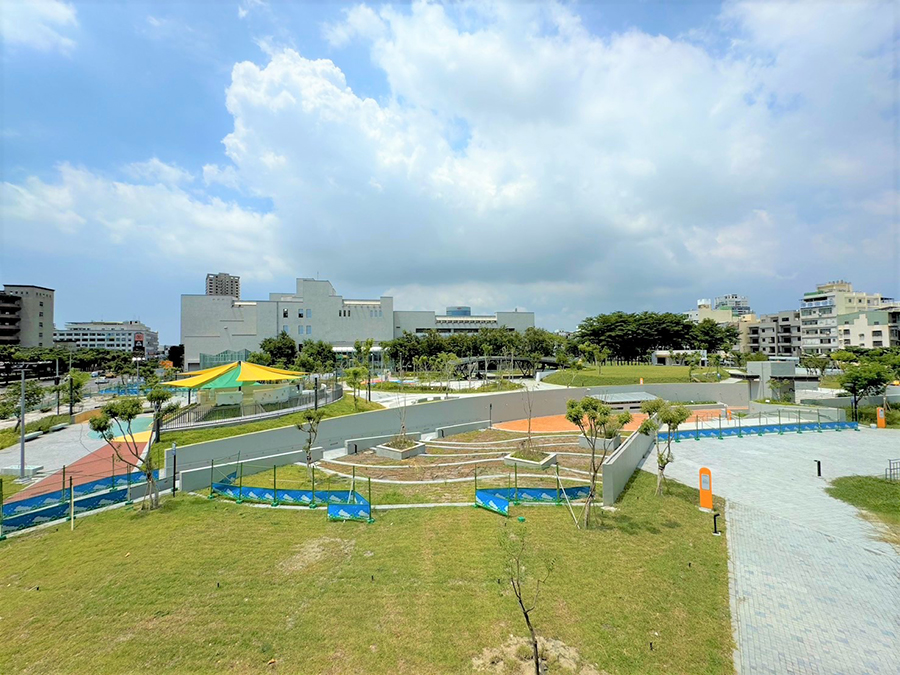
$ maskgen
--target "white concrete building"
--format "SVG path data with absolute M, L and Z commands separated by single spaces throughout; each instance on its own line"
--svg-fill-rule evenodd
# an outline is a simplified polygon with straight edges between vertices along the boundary
M 735 294 L 728 294 L 716 297 L 712 306 L 718 310 L 729 310 L 735 318 L 752 313 L 747 296 L 743 296 Z
M 848 347 L 877 348 L 900 346 L 900 305 L 886 306 L 881 309 L 840 315 L 837 318 L 837 325 L 840 349 Z
M 870 294 L 854 291 L 852 285 L 844 280 L 818 285 L 816 291 L 806 293 L 800 303 L 801 333 L 801 347 L 804 352 L 823 354 L 838 350 L 841 346 L 839 342 L 837 319 L 841 315 L 872 310 L 890 304 L 892 300 L 877 294 Z
M 372 338 L 376 344 L 401 336 L 404 332 L 423 333 L 433 329 L 445 334 L 456 332 L 475 332 L 484 327 L 505 327 L 511 330 L 521 330 L 534 325 L 534 314 L 530 312 L 501 312 L 485 316 L 448 316 L 426 311 L 394 312 L 393 297 L 383 296 L 377 299 L 346 299 L 337 293 L 329 281 L 299 278 L 294 293 L 271 293 L 268 300 L 242 301 L 226 296 L 200 295 L 183 295 L 181 303 L 181 341 L 185 348 L 185 370 L 194 370 L 216 364 L 225 358 L 217 356 L 227 351 L 229 359 L 245 357 L 248 352 L 257 351 L 262 340 L 285 332 L 299 343 L 308 340 L 321 340 L 331 343 L 336 351 L 349 351 L 356 340 Z
M 159 348 L 158 333 L 139 321 L 114 322 L 110 321 L 90 321 L 88 322 L 66 322 L 66 329 L 54 331 L 54 341 L 72 343 L 82 348 L 108 349 L 129 352 L 143 352 L 148 356 L 158 355 Z
M 699 323 L 707 319 L 711 319 L 718 324 L 733 322 L 734 318 L 731 309 L 721 309 L 713 308 L 712 303 L 709 299 L 698 299 L 696 309 L 682 313 L 687 319 L 695 323 Z

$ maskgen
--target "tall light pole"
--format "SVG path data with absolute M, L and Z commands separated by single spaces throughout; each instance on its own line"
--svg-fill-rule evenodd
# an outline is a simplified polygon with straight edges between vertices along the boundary
M 20 471 L 19 478 L 24 480 L 25 476 L 25 390 L 25 368 L 21 368 L 21 383 L 20 406 Z

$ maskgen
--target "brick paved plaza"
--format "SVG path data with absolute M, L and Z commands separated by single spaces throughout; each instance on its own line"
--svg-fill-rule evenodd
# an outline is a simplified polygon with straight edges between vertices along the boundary
M 756 436 L 723 439 L 684 440 L 673 446 L 676 461 L 667 467 L 667 476 L 696 487 L 700 466 L 711 468 L 714 492 L 728 500 L 727 508 L 732 618 L 736 641 L 735 667 L 739 673 L 897 673 L 900 656 L 900 552 L 878 539 L 876 527 L 860 517 L 856 508 L 833 498 L 824 491 L 829 479 L 852 474 L 882 475 L 888 459 L 900 457 L 900 431 L 854 431 Z M 643 468 L 655 472 L 655 458 L 652 452 Z M 822 478 L 816 477 L 816 459 L 822 460 Z

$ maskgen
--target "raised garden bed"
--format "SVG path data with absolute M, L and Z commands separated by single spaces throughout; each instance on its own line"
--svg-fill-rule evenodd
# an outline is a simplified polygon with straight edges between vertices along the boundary
M 556 453 L 539 453 L 543 455 L 542 459 L 527 459 L 516 455 L 519 453 L 511 453 L 503 458 L 504 464 L 510 466 L 516 466 L 522 468 L 529 468 L 539 470 L 544 470 L 558 463 Z
M 611 439 L 606 439 L 598 438 L 596 442 L 596 448 L 598 452 L 602 452 L 604 441 L 606 441 L 606 448 L 610 454 L 614 451 L 622 444 L 623 440 L 622 435 L 618 435 Z M 586 437 L 582 435 L 578 440 L 579 446 L 584 449 L 590 450 L 590 445 Z M 632 432 L 621 432 L 630 436 Z
M 374 449 L 377 456 L 397 460 L 404 460 L 424 453 L 426 449 L 426 444 L 418 440 L 407 439 L 408 441 L 403 448 L 392 447 L 391 442 L 374 446 Z

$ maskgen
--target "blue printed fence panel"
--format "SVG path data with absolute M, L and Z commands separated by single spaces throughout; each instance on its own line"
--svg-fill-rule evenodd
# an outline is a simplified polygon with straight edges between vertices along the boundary
M 800 424 L 787 422 L 780 424 L 749 425 L 738 427 L 731 426 L 720 429 L 702 429 L 698 430 L 680 429 L 674 433 L 673 440 L 679 440 L 703 438 L 733 437 L 747 435 L 777 434 L 831 430 L 858 429 L 858 422 L 843 422 L 829 421 L 827 422 L 801 422 Z M 669 433 L 659 433 L 659 439 L 662 443 L 668 440 Z
M 73 486 L 73 495 L 76 500 L 88 495 L 101 491 L 109 491 L 114 488 L 126 487 L 129 483 L 134 486 L 145 482 L 145 476 L 143 472 L 135 471 L 128 475 L 124 474 L 116 476 L 114 481 L 112 476 Z M 67 502 L 69 498 L 69 489 L 45 493 L 37 496 L 5 503 L 2 511 L 4 518 L 53 505 L 57 503 Z M 154 471 L 154 478 L 159 479 L 159 471 Z
M 563 498 L 563 493 L 571 500 L 585 499 L 589 493 L 591 487 L 586 485 L 563 488 L 560 492 L 558 499 L 556 489 L 536 488 L 486 488 L 477 490 L 485 496 L 491 496 L 509 501 L 535 503 L 555 503 Z
M 329 503 L 327 509 L 327 515 L 329 520 L 343 520 L 364 521 L 368 522 L 371 518 L 371 506 L 362 499 L 361 503 Z
M 245 486 L 241 488 L 240 486 L 224 483 L 212 483 L 213 492 L 234 500 L 254 501 L 270 503 L 277 500 L 278 503 L 301 505 L 322 504 L 368 504 L 367 500 L 358 493 L 345 490 L 322 491 L 300 490 L 290 490 L 253 487 Z
M 484 490 L 476 490 L 476 506 L 480 507 L 504 516 L 509 516 L 509 500 L 492 491 Z
M 590 491 L 590 486 L 576 486 L 574 487 L 568 487 L 563 490 L 568 499 L 573 500 L 586 499 Z
M 40 509 L 35 509 L 9 517 L 3 516 L 3 532 L 13 532 L 56 520 L 66 519 L 69 515 L 70 505 L 66 502 L 57 502 L 51 506 Z M 112 505 L 126 501 L 128 497 L 128 487 L 121 489 L 95 493 L 84 497 L 76 498 L 72 507 L 75 514 L 81 513 Z
M 527 502 L 557 502 L 557 493 L 555 489 L 548 490 L 541 488 L 518 488 L 518 490 L 512 488 L 509 493 L 520 501 Z

